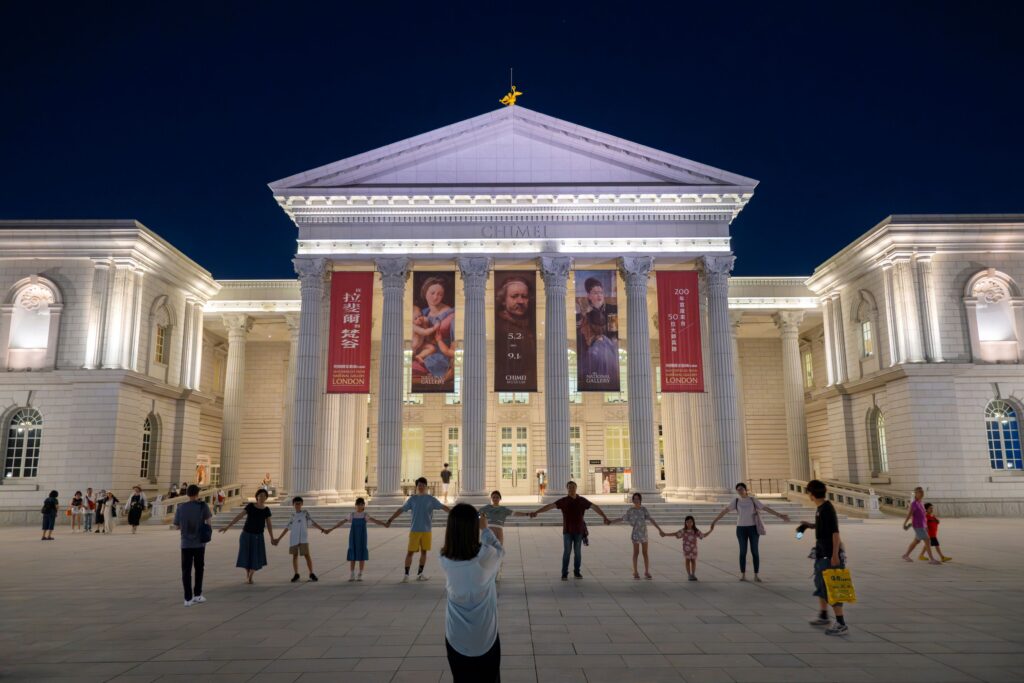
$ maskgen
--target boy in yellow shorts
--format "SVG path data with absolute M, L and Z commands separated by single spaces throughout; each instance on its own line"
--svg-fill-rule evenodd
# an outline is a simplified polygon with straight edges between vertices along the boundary
M 449 507 L 445 505 L 435 497 L 427 493 L 427 480 L 424 476 L 416 479 L 416 494 L 410 496 L 402 507 L 395 511 L 387 521 L 387 527 L 396 518 L 406 511 L 411 511 L 412 518 L 404 567 L 405 571 L 402 582 L 408 582 L 412 559 L 416 552 L 420 551 L 420 558 L 417 577 L 417 581 L 425 581 L 429 578 L 423 574 L 426 561 L 427 553 L 431 548 L 432 515 L 434 510 L 442 509 L 449 513 Z

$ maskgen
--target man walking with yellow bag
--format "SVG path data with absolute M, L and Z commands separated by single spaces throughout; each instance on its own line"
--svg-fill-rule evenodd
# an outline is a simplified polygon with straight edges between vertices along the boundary
M 827 485 L 818 480 L 810 480 L 806 486 L 806 491 L 816 507 L 815 522 L 802 522 L 798 528 L 798 534 L 809 528 L 815 529 L 814 594 L 819 600 L 819 613 L 817 618 L 809 622 L 813 626 L 827 626 L 825 634 L 831 636 L 846 636 L 849 630 L 844 617 L 842 602 L 833 602 L 832 606 L 835 616 L 835 624 L 831 623 L 828 613 L 829 596 L 824 573 L 830 570 L 844 570 L 846 557 L 842 545 L 839 530 L 837 513 L 832 503 L 826 500 Z

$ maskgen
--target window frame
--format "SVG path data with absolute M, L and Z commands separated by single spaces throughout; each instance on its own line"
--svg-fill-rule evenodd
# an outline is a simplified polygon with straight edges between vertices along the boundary
M 991 400 L 986 404 L 984 414 L 986 439 L 988 450 L 990 469 L 1000 471 L 1024 471 L 1024 457 L 1022 453 L 1020 434 L 1020 407 L 1014 402 L 1001 398 Z
M 4 421 L 3 437 L 4 469 L 2 475 L 4 480 L 29 480 L 37 478 L 41 455 L 42 430 L 44 425 L 41 413 L 36 408 L 29 406 L 19 406 L 8 413 Z M 20 436 L 20 430 L 27 428 L 27 432 Z M 13 430 L 20 427 L 18 435 Z

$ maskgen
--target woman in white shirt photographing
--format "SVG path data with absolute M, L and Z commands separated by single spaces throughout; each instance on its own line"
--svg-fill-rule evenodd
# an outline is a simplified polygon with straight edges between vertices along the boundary
M 440 563 L 447 576 L 446 642 L 447 656 L 455 683 L 492 683 L 500 680 L 500 641 L 498 635 L 497 595 L 495 582 L 505 551 L 493 532 L 488 528 L 486 515 L 480 515 L 472 505 L 458 504 L 450 511 Z

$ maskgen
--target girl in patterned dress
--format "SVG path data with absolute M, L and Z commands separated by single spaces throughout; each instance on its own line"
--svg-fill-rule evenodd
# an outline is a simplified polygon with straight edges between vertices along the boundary
M 662 532 L 662 536 L 672 536 L 682 540 L 686 570 L 688 574 L 688 580 L 693 581 L 698 580 L 695 574 L 698 552 L 697 543 L 698 539 L 703 539 L 710 535 L 711 531 L 706 532 L 701 532 L 696 526 L 694 517 L 687 515 L 684 520 L 684 527 L 676 532 L 667 534 Z
M 631 540 L 633 545 L 632 562 L 634 580 L 639 580 L 638 565 L 638 557 L 642 549 L 645 570 L 644 577 L 649 580 L 653 578 L 649 571 L 649 563 L 647 525 L 648 521 L 665 536 L 664 532 L 642 504 L 642 497 L 640 493 L 634 493 L 632 497 L 633 506 L 619 519 L 607 521 L 606 523 L 611 524 L 625 522 L 631 524 Z

